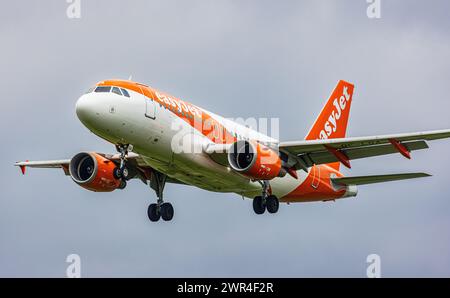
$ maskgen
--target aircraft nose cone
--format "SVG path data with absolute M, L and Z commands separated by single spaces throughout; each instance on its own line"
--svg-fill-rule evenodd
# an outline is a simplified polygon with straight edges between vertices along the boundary
M 92 121 L 95 113 L 93 104 L 92 99 L 87 96 L 88 95 L 83 95 L 77 100 L 76 105 L 76 113 L 81 122 L 86 123 Z

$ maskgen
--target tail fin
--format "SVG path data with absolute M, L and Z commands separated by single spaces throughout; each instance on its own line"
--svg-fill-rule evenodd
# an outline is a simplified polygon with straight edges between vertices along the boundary
M 354 89 L 354 85 L 345 81 L 341 80 L 337 85 L 306 137 L 305 139 L 308 140 L 344 138 L 346 133 L 349 115 Z M 338 170 L 340 163 L 334 163 L 329 165 Z

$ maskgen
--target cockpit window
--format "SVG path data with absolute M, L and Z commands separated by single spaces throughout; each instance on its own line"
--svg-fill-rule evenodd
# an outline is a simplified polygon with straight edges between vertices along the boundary
M 112 90 L 112 92 L 118 95 L 122 96 L 122 94 L 119 88 L 117 87 L 113 87 Z
M 127 90 L 122 88 L 121 89 L 121 90 L 124 96 L 129 97 L 130 97 L 130 96 Z
M 130 94 L 129 93 L 126 89 L 114 86 L 98 86 L 95 88 L 96 87 L 92 88 L 95 89 L 94 92 L 99 93 L 109 93 L 111 92 L 121 96 L 124 96 L 130 98 Z M 92 92 L 93 91 L 88 91 L 88 93 Z
M 105 93 L 110 92 L 111 88 L 110 86 L 98 86 L 95 90 L 96 93 Z

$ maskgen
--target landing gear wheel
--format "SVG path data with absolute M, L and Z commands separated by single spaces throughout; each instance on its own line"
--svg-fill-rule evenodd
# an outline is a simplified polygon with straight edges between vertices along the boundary
M 124 167 L 124 168 L 119 171 L 121 171 L 121 175 L 124 180 L 129 180 L 130 176 L 130 172 L 128 168 L 126 167 Z
M 130 174 L 131 174 L 129 170 L 126 166 L 127 161 L 127 157 L 129 150 L 132 150 L 133 146 L 129 144 L 125 145 L 121 144 L 117 144 L 119 145 L 116 145 L 116 149 L 120 154 L 120 163 L 113 171 L 113 176 L 117 179 L 121 179 L 128 180 L 132 178 Z
M 155 170 L 152 170 L 150 180 L 150 187 L 156 192 L 157 198 L 157 204 L 151 204 L 148 211 L 148 215 L 151 221 L 158 221 L 161 217 L 165 221 L 171 221 L 174 215 L 174 210 L 173 205 L 167 202 L 165 203 L 163 199 L 163 193 L 166 181 L 168 180 L 166 175 Z M 155 205 L 156 207 L 152 206 Z
M 255 213 L 259 215 L 264 213 L 266 208 L 266 207 L 263 201 L 262 196 L 258 196 L 253 199 L 253 209 Z
M 119 179 L 129 180 L 131 177 L 129 169 L 126 167 L 125 167 L 122 169 L 118 167 L 117 167 L 113 170 L 113 174 L 114 178 Z
M 277 197 L 273 195 L 271 195 L 267 197 L 266 201 L 266 205 L 268 212 L 274 214 L 272 213 L 277 213 L 279 208 L 279 201 Z
M 159 221 L 161 215 L 158 209 L 158 205 L 156 204 L 150 204 L 148 208 L 148 219 L 149 217 L 150 221 L 155 222 Z
M 172 205 L 169 203 L 163 203 L 161 206 L 160 210 L 162 219 L 165 221 L 168 221 L 172 220 L 174 214 L 174 210 Z
M 121 180 L 118 188 L 122 190 L 126 188 L 127 184 L 127 182 L 125 180 Z
M 114 178 L 119 179 L 123 178 L 122 177 L 122 172 L 119 167 L 115 167 L 117 168 L 114 168 L 113 173 Z

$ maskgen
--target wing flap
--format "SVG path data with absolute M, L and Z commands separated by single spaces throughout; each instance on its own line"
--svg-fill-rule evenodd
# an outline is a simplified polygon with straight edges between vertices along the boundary
M 432 176 L 425 173 L 403 173 L 401 174 L 375 175 L 369 176 L 346 177 L 338 178 L 333 178 L 331 179 L 333 183 L 346 186 L 351 185 L 364 185 L 378 183 L 395 181 L 427 177 Z

